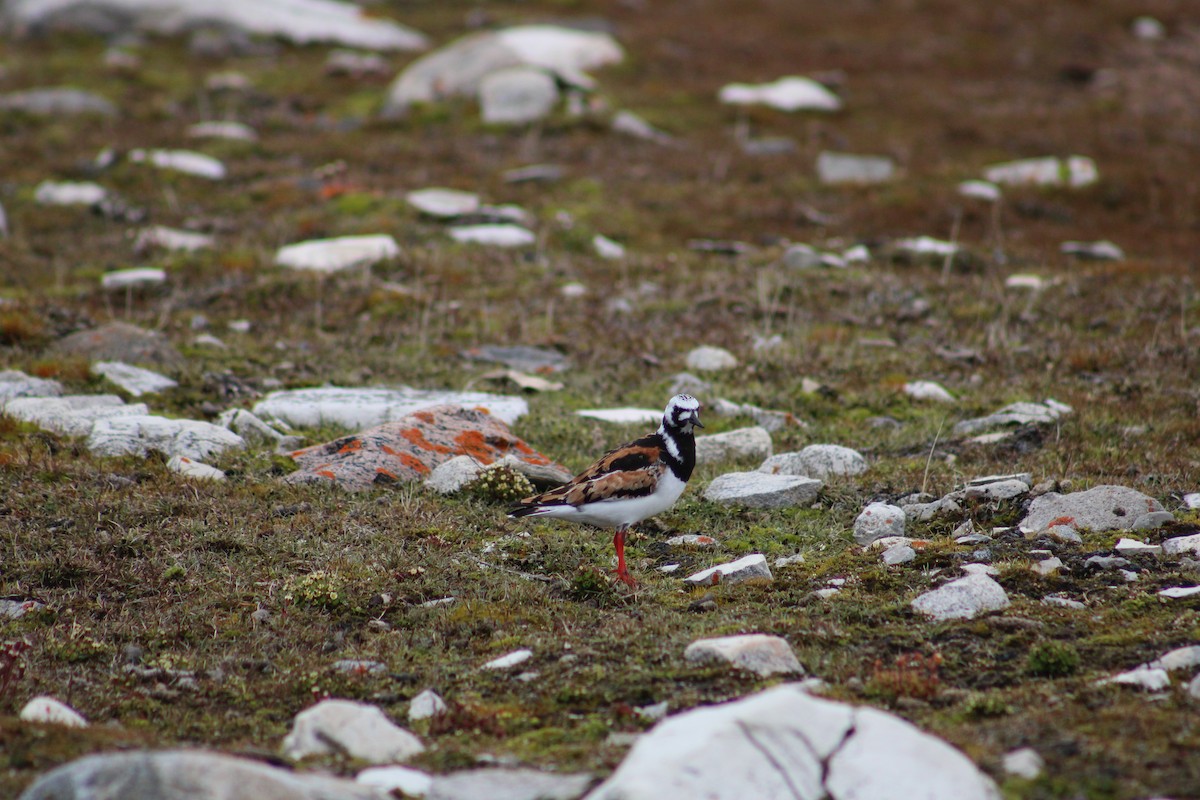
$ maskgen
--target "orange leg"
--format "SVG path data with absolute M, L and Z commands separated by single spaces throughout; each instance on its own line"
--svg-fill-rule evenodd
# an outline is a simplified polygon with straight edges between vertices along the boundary
M 618 565 L 616 571 L 618 578 L 632 588 L 636 589 L 637 584 L 626 568 L 624 550 L 626 529 L 622 527 L 616 530 L 614 537 L 614 546 L 618 560 Z

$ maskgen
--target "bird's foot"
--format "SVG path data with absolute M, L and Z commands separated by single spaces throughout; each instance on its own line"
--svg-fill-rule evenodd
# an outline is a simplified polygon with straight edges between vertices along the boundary
M 617 570 L 613 570 L 619 580 L 634 590 L 638 589 L 638 585 L 636 581 L 627 570 L 615 569 Z

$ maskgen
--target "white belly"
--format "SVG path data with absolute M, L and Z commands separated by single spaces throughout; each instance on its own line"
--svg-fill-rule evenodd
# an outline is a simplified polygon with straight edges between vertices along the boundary
M 601 527 L 617 528 L 634 524 L 669 509 L 678 499 L 686 488 L 686 483 L 678 479 L 670 470 L 666 470 L 660 479 L 655 493 L 644 497 L 614 499 L 584 505 L 570 518 Z

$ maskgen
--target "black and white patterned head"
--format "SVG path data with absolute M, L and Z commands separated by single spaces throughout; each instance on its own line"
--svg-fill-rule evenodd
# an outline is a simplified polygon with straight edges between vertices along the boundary
M 693 397 L 685 394 L 680 394 L 673 397 L 666 407 L 663 420 L 663 428 L 667 430 L 676 431 L 688 434 L 692 432 L 693 427 L 703 427 L 699 418 L 700 402 Z

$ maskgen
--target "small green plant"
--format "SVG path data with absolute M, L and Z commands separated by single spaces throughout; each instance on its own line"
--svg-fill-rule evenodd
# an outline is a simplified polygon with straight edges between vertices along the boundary
M 516 501 L 535 493 L 534 487 L 526 477 L 506 465 L 492 465 L 484 470 L 465 487 L 465 491 L 489 502 L 506 503 Z
M 1045 677 L 1060 677 L 1074 674 L 1078 667 L 1080 659 L 1077 651 L 1073 645 L 1051 641 L 1039 643 L 1030 650 L 1027 659 L 1027 671 L 1033 675 Z
M 283 598 L 285 602 L 299 606 L 332 609 L 342 606 L 346 602 L 344 581 L 340 576 L 323 570 L 317 570 L 298 578 L 288 578 L 283 588 Z
M 967 697 L 963 704 L 962 713 L 965 718 L 974 720 L 1006 716 L 1013 713 L 1013 708 L 1002 697 L 981 693 L 973 693 Z
M 178 564 L 173 564 L 165 569 L 163 573 L 163 578 L 169 581 L 173 581 L 181 579 L 186 575 L 186 571 L 184 567 Z

